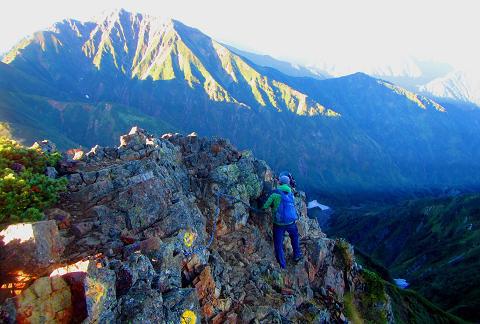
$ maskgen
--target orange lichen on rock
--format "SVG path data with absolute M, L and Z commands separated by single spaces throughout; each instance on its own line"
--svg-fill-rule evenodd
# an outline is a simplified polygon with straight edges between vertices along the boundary
M 199 276 L 195 278 L 194 283 L 200 303 L 202 306 L 202 311 L 205 318 L 210 318 L 215 313 L 215 308 L 218 304 L 218 300 L 215 294 L 215 288 L 216 288 L 214 279 L 212 275 L 210 266 L 207 266 L 200 274 Z

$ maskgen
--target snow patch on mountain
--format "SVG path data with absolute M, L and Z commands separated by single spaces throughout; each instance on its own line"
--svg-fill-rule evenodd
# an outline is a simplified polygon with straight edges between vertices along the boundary
M 431 94 L 433 96 L 440 98 L 456 100 L 474 103 L 480 106 L 480 74 L 473 72 L 475 71 L 456 70 L 445 76 L 432 81 L 419 88 L 420 91 Z

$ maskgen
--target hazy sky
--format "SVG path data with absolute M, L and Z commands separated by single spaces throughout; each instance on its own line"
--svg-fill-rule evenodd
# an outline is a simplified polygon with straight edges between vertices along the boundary
M 265 0 L 217 0 L 171 0 L 167 1 L 89 0 L 76 1 L 58 0 L 45 1 L 37 0 L 27 1 L 14 0 L 2 3 L 0 14 L 0 53 L 6 51 L 21 38 L 65 18 L 76 18 L 82 20 L 98 15 L 101 11 L 122 7 L 128 10 L 175 18 L 189 25 L 196 27 L 216 39 L 241 48 L 304 64 L 319 64 L 325 61 L 342 65 L 349 65 L 359 69 L 381 63 L 395 62 L 406 56 L 430 59 L 468 67 L 479 67 L 480 47 L 478 39 L 480 23 L 477 0 L 394 0 L 330 0 L 326 1 L 314 0 L 277 1 Z

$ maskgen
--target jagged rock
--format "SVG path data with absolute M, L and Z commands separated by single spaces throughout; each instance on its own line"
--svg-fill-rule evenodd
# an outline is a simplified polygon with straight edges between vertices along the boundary
M 83 172 L 79 173 L 79 174 L 83 181 L 86 185 L 90 185 L 96 182 L 97 181 L 98 173 L 94 171 L 90 172 Z
M 136 242 L 127 246 L 123 249 L 123 253 L 124 257 L 128 257 L 129 256 L 135 252 L 140 252 L 144 254 L 154 254 L 155 256 L 155 252 L 160 250 L 162 245 L 162 242 L 160 238 L 156 237 L 151 237 L 145 240 Z
M 274 257 L 272 238 L 272 214 L 249 209 L 247 205 L 258 208 L 275 186 L 273 172 L 265 162 L 255 159 L 251 152 L 240 152 L 226 140 L 201 138 L 196 134 L 187 135 L 169 134 L 156 138 L 139 128 L 133 128 L 129 134 L 122 136 L 118 148 L 95 147 L 78 161 L 65 160 L 60 163 L 60 174 L 67 174 L 68 192 L 63 195 L 56 209 L 46 212 L 55 231 L 56 242 L 68 242 L 62 254 L 58 253 L 52 258 L 68 266 L 56 270 L 52 275 L 63 278 L 71 290 L 72 316 L 90 322 L 115 322 L 178 323 L 183 315 L 198 323 L 202 321 L 221 323 L 253 322 L 257 323 L 304 322 L 322 323 L 338 321 L 342 311 L 338 308 L 347 290 L 358 297 L 366 288 L 349 246 L 343 246 L 345 253 L 339 250 L 336 241 L 326 238 L 316 221 L 307 218 L 305 194 L 297 190 L 295 201 L 299 216 L 298 225 L 304 259 L 294 264 L 289 240 L 285 240 L 287 270 L 279 270 Z M 49 267 L 50 261 L 41 253 L 41 262 L 35 261 L 35 274 L 41 276 L 48 273 L 38 265 Z M 0 311 L 2 318 L 17 316 L 9 301 Z M 46 240 L 40 240 L 43 251 L 48 251 L 53 242 L 46 232 Z M 383 302 L 378 311 L 388 310 L 389 300 Z M 60 238 L 56 224 L 62 229 Z
M 149 138 L 153 137 L 149 135 L 144 130 L 138 127 L 133 127 L 130 131 L 128 135 L 124 135 L 120 137 L 120 148 L 129 149 L 133 149 L 131 150 L 137 151 L 141 150 L 147 144 L 154 143 Z
M 173 289 L 182 287 L 182 263 L 183 255 L 179 254 L 174 244 L 170 243 L 166 243 L 162 248 L 156 255 L 155 259 L 159 262 L 156 265 L 156 269 L 159 276 L 157 279 L 157 287 L 161 292 L 165 292 Z
M 115 269 L 116 277 L 116 295 L 118 299 L 118 306 L 120 315 L 119 319 L 123 322 L 127 322 L 131 321 L 135 322 L 158 323 L 162 322 L 164 317 L 162 306 L 163 299 L 161 294 L 158 290 L 152 289 L 152 281 L 155 279 L 156 275 L 152 265 L 147 257 L 137 254 L 132 254 L 126 262 L 115 261 L 109 265 Z
M 81 237 L 90 231 L 91 231 L 94 225 L 94 223 L 92 222 L 83 222 L 81 223 L 77 223 L 72 226 L 72 233 L 77 237 Z
M 56 145 L 53 143 L 47 140 L 42 140 L 44 141 L 36 142 L 30 147 L 35 149 L 39 149 L 43 152 L 48 153 L 53 153 L 57 151 L 56 149 Z
M 101 160 L 105 157 L 105 153 L 104 148 L 98 145 L 95 145 L 87 154 L 86 152 L 86 157 L 90 160 Z
M 82 160 L 85 156 L 85 155 L 84 151 L 80 150 L 76 150 L 73 155 L 72 159 L 78 161 L 78 160 Z
M 129 270 L 132 277 L 132 284 L 134 285 L 140 280 L 145 282 L 147 286 L 151 286 L 152 281 L 156 274 L 156 273 L 150 261 L 146 256 L 139 254 L 134 254 L 129 257 L 127 261 L 122 264 L 124 268 L 125 267 Z

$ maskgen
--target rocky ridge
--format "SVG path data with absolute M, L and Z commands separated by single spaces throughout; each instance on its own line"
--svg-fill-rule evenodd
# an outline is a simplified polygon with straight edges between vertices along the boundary
M 57 207 L 46 212 L 48 220 L 30 224 L 12 225 L 0 233 L 1 295 L 4 302 L 0 309 L 0 317 L 5 323 L 67 322 L 90 323 L 140 322 L 147 323 L 250 323 L 281 323 L 285 321 L 318 323 L 347 321 L 346 301 L 362 314 L 369 312 L 388 322 L 394 321 L 388 295 L 383 291 L 373 304 L 368 303 L 369 286 L 361 268 L 355 263 L 352 247 L 343 241 L 328 239 L 315 222 L 307 217 L 304 192 L 297 192 L 296 203 L 300 217 L 298 222 L 304 259 L 295 265 L 290 258 L 287 270 L 281 271 L 274 259 L 271 228 L 271 215 L 250 210 L 244 202 L 256 207 L 275 186 L 273 172 L 264 161 L 258 160 L 249 152 L 240 152 L 226 140 L 201 138 L 196 135 L 166 134 L 159 139 L 134 126 L 129 134 L 121 137 L 119 148 L 94 147 L 88 152 L 76 151 L 74 157 L 61 162 L 56 171 L 69 179 L 68 192 L 64 194 Z M 19 226 L 29 227 L 31 236 L 15 237 Z M 285 239 L 285 250 L 291 255 L 290 243 Z M 233 200 L 218 193 L 230 195 L 243 201 Z

